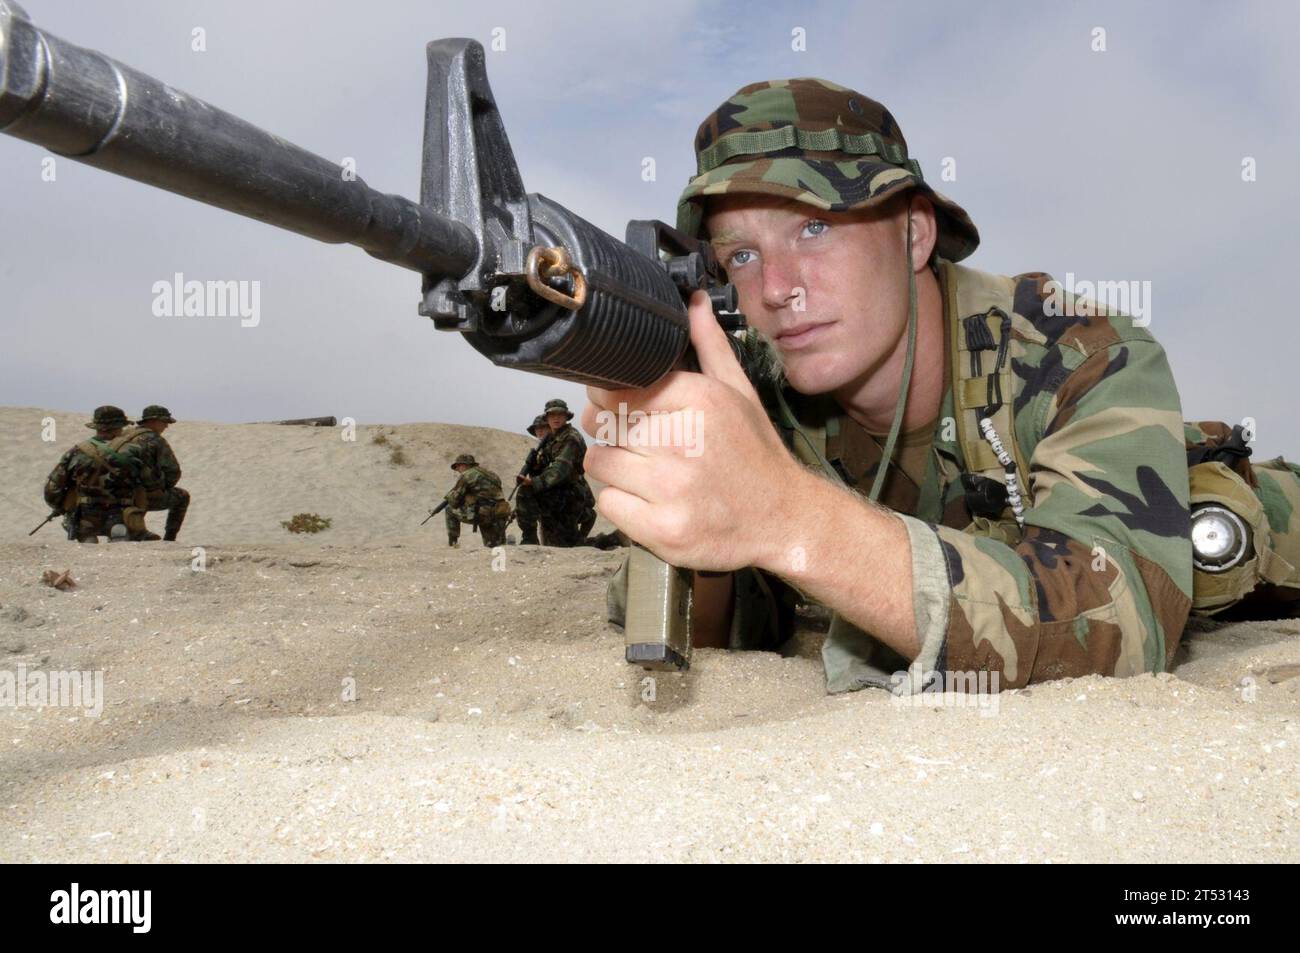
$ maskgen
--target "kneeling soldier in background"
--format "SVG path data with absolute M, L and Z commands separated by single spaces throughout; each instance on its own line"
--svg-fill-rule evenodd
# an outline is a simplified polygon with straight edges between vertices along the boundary
M 167 409 L 159 405 L 146 406 L 138 421 L 138 426 L 122 435 L 122 451 L 137 460 L 139 477 L 147 495 L 147 512 L 167 511 L 163 540 L 174 541 L 184 520 L 190 501 L 189 493 L 177 485 L 181 476 L 181 468 L 168 442 L 162 435 L 169 425 L 176 422 Z
M 471 454 L 460 454 L 450 467 L 460 475 L 458 481 L 445 498 L 448 504 L 445 517 L 447 526 L 449 546 L 457 548 L 461 523 L 468 523 L 474 526 L 480 534 L 485 546 L 493 547 L 505 544 L 505 529 L 508 521 L 509 505 L 502 496 L 500 477 L 479 465 Z
M 538 445 L 530 451 L 521 470 L 516 477 L 516 489 L 515 514 L 521 533 L 520 545 L 539 545 L 538 523 L 542 515 L 540 505 L 531 483 L 526 481 L 540 474 L 546 465 L 543 461 L 544 447 L 551 433 L 551 429 L 544 415 L 537 415 L 527 430 L 538 440 Z
M 99 535 L 136 540 L 158 540 L 158 536 L 148 532 L 144 522 L 145 493 L 140 481 L 137 461 L 122 451 L 123 428 L 129 423 L 120 407 L 105 405 L 95 409 L 92 422 L 85 425 L 96 430 L 95 436 L 68 450 L 48 476 L 44 491 L 45 502 L 64 517 L 63 524 L 71 541 L 97 543 Z

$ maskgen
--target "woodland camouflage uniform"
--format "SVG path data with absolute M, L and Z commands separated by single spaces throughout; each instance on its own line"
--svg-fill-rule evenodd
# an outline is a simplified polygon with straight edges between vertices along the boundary
M 559 430 L 554 432 L 539 445 L 538 462 L 539 473 L 533 478 L 529 503 L 534 501 L 541 524 L 543 542 L 550 546 L 572 547 L 583 543 L 596 520 L 595 499 L 584 475 L 583 464 L 586 451 L 585 440 L 571 423 L 567 423 Z M 544 414 L 556 411 L 564 412 L 569 420 L 574 416 L 564 400 L 554 399 L 547 403 Z
M 541 518 L 541 510 L 533 487 L 517 479 L 518 484 L 515 493 L 515 517 L 521 533 L 520 545 L 539 545 L 538 524 Z M 545 467 L 542 461 L 543 448 L 551 436 L 545 415 L 537 415 L 526 430 L 528 434 L 538 439 L 538 445 L 529 452 L 523 466 L 519 472 L 519 477 L 537 477 Z M 536 437 L 539 430 L 543 431 L 542 436 Z
M 1233 430 L 1217 423 L 1184 426 L 1179 397 L 1164 351 L 1144 327 L 1086 301 L 1066 300 L 1047 274 L 993 275 L 955 264 L 975 250 L 979 236 L 965 211 L 926 185 L 891 114 L 863 95 L 819 79 L 757 83 L 740 90 L 701 125 L 696 142 L 699 170 L 682 195 L 678 228 L 703 238 L 701 202 L 711 195 L 746 193 L 783 196 L 824 210 L 845 211 L 871 207 L 909 189 L 933 202 L 940 231 L 933 262 L 943 296 L 947 388 L 936 420 L 901 437 L 877 500 L 897 512 L 909 535 L 922 682 L 933 672 L 997 672 L 1000 688 L 1090 673 L 1121 675 L 1163 671 L 1170 665 L 1194 599 L 1190 501 L 1256 498 L 1254 557 L 1225 577 L 1196 572 L 1198 611 L 1220 611 L 1267 588 L 1277 602 L 1300 594 L 1300 479 L 1294 466 L 1280 459 L 1253 466 L 1221 449 Z M 883 460 L 884 436 L 868 434 L 828 396 L 802 396 L 783 383 L 756 331 L 744 337 L 747 367 L 778 431 L 797 458 L 865 496 Z M 799 594 L 773 574 L 747 569 L 736 572 L 731 646 L 771 648 L 790 635 Z M 829 691 L 893 685 L 909 662 L 836 615 L 823 650 Z M 626 574 L 621 569 L 610 590 L 611 617 L 621 622 Z M 1201 458 L 1212 473 L 1196 469 L 1189 487 L 1189 466 Z M 980 431 L 986 418 L 999 445 Z M 1227 577 L 1226 592 L 1210 592 Z
M 183 522 L 190 503 L 190 494 L 178 485 L 182 472 L 176 456 L 165 437 L 144 426 L 145 421 L 160 420 L 175 424 L 175 419 L 166 408 L 159 405 L 146 406 L 138 421 L 139 425 L 123 434 L 123 451 L 134 458 L 147 496 L 147 510 L 151 512 L 164 511 L 168 513 L 163 536 L 164 540 L 175 540 Z
M 458 546 L 461 522 L 475 526 L 486 547 L 504 546 L 509 507 L 502 495 L 500 477 L 478 464 L 472 455 L 462 454 L 452 463 L 452 470 L 463 464 L 468 468 L 461 472 L 456 483 L 445 497 L 448 503 L 445 514 L 449 545 Z
M 111 405 L 97 407 L 88 427 L 96 430 L 96 435 L 66 451 L 47 478 L 43 493 L 46 504 L 64 516 L 63 525 L 70 538 L 79 542 L 97 543 L 99 536 L 111 536 L 115 526 L 122 526 L 128 540 L 159 539 L 146 531 L 143 519 L 143 491 L 136 462 L 120 450 L 121 430 L 128 422 L 123 411 Z

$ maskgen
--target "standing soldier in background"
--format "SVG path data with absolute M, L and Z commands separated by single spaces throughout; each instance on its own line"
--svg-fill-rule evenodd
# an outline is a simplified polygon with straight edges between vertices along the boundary
M 574 416 L 563 399 L 552 399 L 546 404 L 544 414 L 551 433 L 539 450 L 540 473 L 535 476 L 523 476 L 521 481 L 534 495 L 540 512 L 543 542 L 549 546 L 571 547 L 582 543 L 596 521 L 595 500 L 584 476 L 583 462 L 586 452 L 585 440 L 570 422 Z
M 136 540 L 158 540 L 159 536 L 148 532 L 144 522 L 144 491 L 140 483 L 136 461 L 122 450 L 122 430 L 129 422 L 120 408 L 106 404 L 97 408 L 87 426 L 95 430 L 95 436 L 68 450 L 48 476 L 44 491 L 45 502 L 64 517 L 63 524 L 71 541 L 97 543 L 99 535 Z
M 139 477 L 147 495 L 147 512 L 167 511 L 163 540 L 174 541 L 184 520 L 190 501 L 189 493 L 177 485 L 181 475 L 181 468 L 169 444 L 162 435 L 169 425 L 176 422 L 166 407 L 158 405 L 146 406 L 138 421 L 139 426 L 123 435 L 122 451 L 136 459 Z
M 458 481 L 445 497 L 447 504 L 445 515 L 450 547 L 458 547 L 460 523 L 469 523 L 477 528 L 485 546 L 490 548 L 504 545 L 509 506 L 502 496 L 500 478 L 494 473 L 480 466 L 471 454 L 460 454 L 450 467 L 460 475 Z
M 542 514 L 536 494 L 529 480 L 543 471 L 542 455 L 551 430 L 545 415 L 537 415 L 526 430 L 538 440 L 538 446 L 530 451 L 521 470 L 516 477 L 516 491 L 515 516 L 521 532 L 520 545 L 539 545 L 537 525 Z

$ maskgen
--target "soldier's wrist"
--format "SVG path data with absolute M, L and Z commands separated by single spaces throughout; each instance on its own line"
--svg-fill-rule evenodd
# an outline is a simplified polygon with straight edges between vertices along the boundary
M 767 516 L 756 528 L 758 534 L 759 557 L 750 565 L 786 579 L 796 585 L 809 568 L 809 556 L 813 547 L 811 536 L 816 526 L 825 521 L 821 515 L 828 504 L 824 498 L 825 492 L 834 489 L 801 465 L 795 464 L 787 478 L 781 482 L 782 490 L 769 498 Z

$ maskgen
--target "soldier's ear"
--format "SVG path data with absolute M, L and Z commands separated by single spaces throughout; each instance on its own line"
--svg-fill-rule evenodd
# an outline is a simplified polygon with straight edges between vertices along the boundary
M 911 217 L 912 235 L 912 257 L 914 269 L 918 272 L 929 264 L 937 244 L 938 232 L 937 220 L 933 205 L 925 195 L 916 194 L 911 197 L 907 214 Z M 904 234 L 906 234 L 906 220 L 904 220 Z

